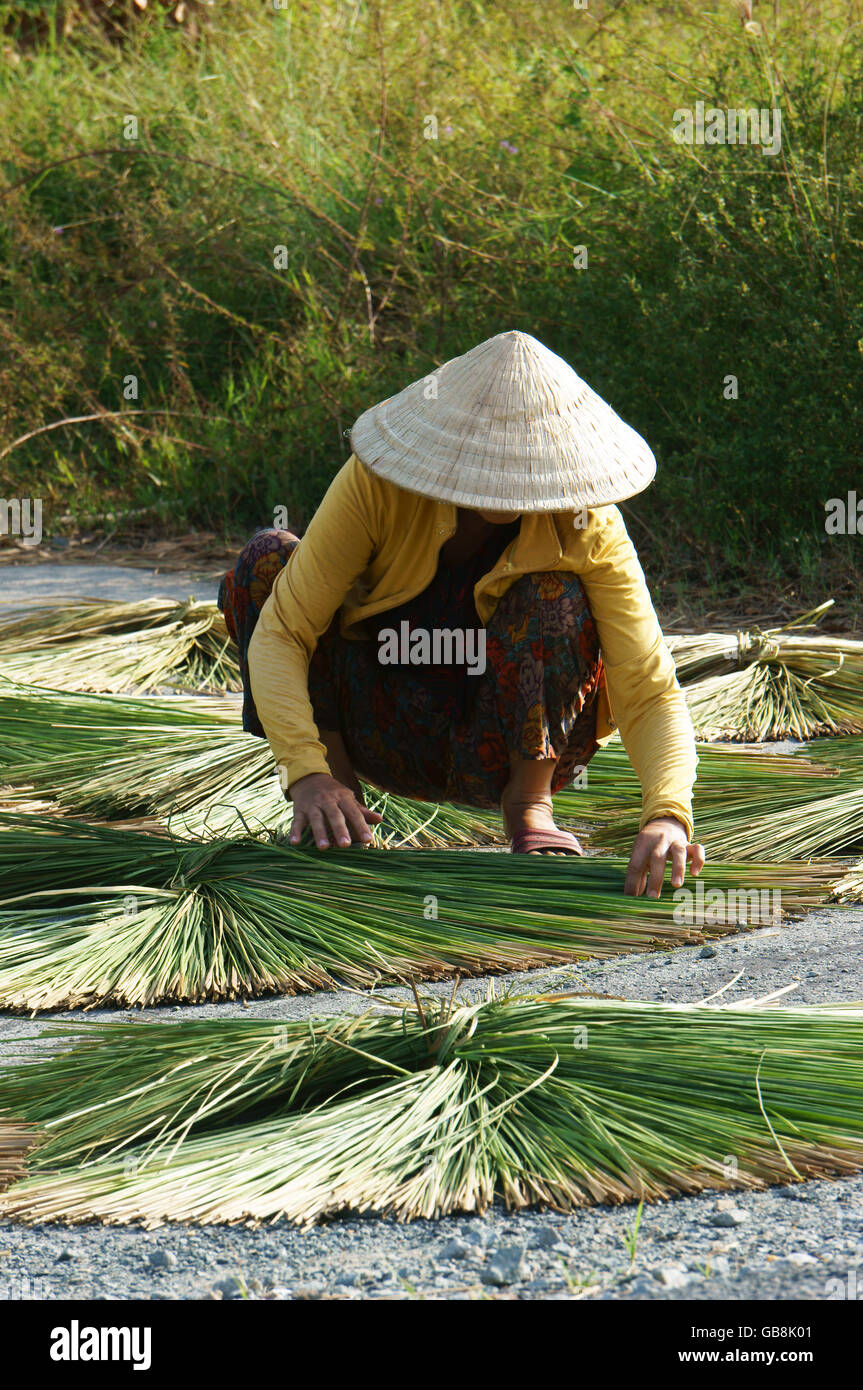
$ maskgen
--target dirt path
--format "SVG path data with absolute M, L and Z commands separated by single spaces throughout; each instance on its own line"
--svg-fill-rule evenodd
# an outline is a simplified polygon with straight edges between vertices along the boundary
M 0 571 L 0 579 L 5 581 L 0 589 L 0 616 L 19 609 L 25 609 L 63 599 L 101 599 L 107 601 L 133 602 L 150 597 L 165 597 L 182 601 L 192 596 L 202 600 L 216 600 L 218 581 L 211 573 L 191 570 L 163 572 L 159 570 L 84 564 L 69 565 L 46 563 Z

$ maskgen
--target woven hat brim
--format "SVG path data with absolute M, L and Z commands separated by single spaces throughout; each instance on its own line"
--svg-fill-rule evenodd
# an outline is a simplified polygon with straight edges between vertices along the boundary
M 349 435 L 353 452 L 371 471 L 410 491 L 472 509 L 529 512 L 577 510 L 620 502 L 642 491 L 655 477 L 656 461 L 645 441 L 560 358 L 524 333 L 500 334 L 362 413 Z M 433 380 L 438 394 L 428 399 L 428 384 Z
M 495 511 L 546 512 L 578 510 L 621 502 L 645 490 L 657 472 L 655 458 L 638 433 L 619 420 L 621 452 L 614 471 L 605 472 L 603 463 L 589 460 L 593 476 L 574 477 L 572 450 L 542 448 L 514 460 L 511 455 L 505 477 L 493 468 L 499 451 L 489 451 L 488 460 L 482 451 L 460 451 L 444 465 L 439 454 L 430 458 L 426 442 L 418 443 L 407 430 L 395 431 L 382 413 L 383 402 L 360 415 L 350 434 L 351 448 L 357 458 L 378 475 L 407 490 L 467 508 Z

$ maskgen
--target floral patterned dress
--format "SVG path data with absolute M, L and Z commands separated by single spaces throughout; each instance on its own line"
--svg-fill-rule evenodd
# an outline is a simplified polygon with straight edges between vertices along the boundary
M 501 527 L 465 565 L 449 565 L 442 556 L 432 584 L 408 603 L 375 617 L 372 640 L 348 640 L 339 632 L 338 614 L 319 642 L 309 667 L 309 693 L 319 731 L 340 731 L 358 777 L 384 790 L 430 801 L 453 801 L 480 807 L 496 806 L 510 775 L 510 753 L 533 759 L 558 759 L 551 790 L 560 791 L 596 752 L 596 705 L 603 672 L 597 633 L 580 578 L 570 573 L 544 572 L 520 576 L 501 598 L 485 629 L 485 671 L 471 675 L 466 665 L 384 665 L 378 661 L 382 629 L 451 629 L 482 628 L 473 600 L 474 585 L 492 569 L 519 526 Z M 251 692 L 247 654 L 255 623 L 274 581 L 298 541 L 284 532 L 265 530 L 254 535 L 219 588 L 219 604 L 239 651 L 244 687 L 243 728 L 264 737 Z

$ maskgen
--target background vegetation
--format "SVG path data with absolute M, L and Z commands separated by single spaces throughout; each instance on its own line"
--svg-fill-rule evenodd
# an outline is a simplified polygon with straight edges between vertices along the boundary
M 541 5 L 410 0 L 217 0 L 0 3 L 3 55 L 0 95 L 0 409 L 0 495 L 43 496 L 47 531 L 120 509 L 166 531 L 205 526 L 235 537 L 268 520 L 278 504 L 301 526 L 349 450 L 344 433 L 363 408 L 490 334 L 516 326 L 563 354 L 651 443 L 661 464 L 654 488 L 626 509 L 632 532 L 665 582 L 695 580 L 716 587 L 797 583 L 814 600 L 830 589 L 859 586 L 863 537 L 825 537 L 825 499 L 863 488 L 861 381 L 863 31 L 858 0 L 786 0 L 750 5 L 592 0 L 587 11 L 560 0 Z M 675 108 L 706 105 L 781 108 L 784 140 L 776 158 L 743 146 L 679 146 L 670 137 Z M 739 399 L 724 399 L 727 376 L 739 378 Z M 587 247 L 588 268 L 574 268 L 574 247 Z M 140 383 L 137 401 L 123 397 L 130 374 Z M 287 247 L 287 267 L 273 265 L 278 245 Z M 128 139 L 127 117 L 138 117 L 138 139 Z

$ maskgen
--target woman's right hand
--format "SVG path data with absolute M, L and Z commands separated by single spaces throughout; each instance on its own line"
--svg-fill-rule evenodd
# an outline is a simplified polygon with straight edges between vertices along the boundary
M 288 790 L 294 809 L 289 841 L 293 845 L 298 844 L 306 828 L 311 828 L 317 848 L 324 850 L 334 844 L 339 847 L 347 847 L 354 842 L 369 844 L 372 838 L 371 826 L 381 823 L 381 814 L 366 807 L 358 794 L 329 774 L 311 774 L 297 780 Z

